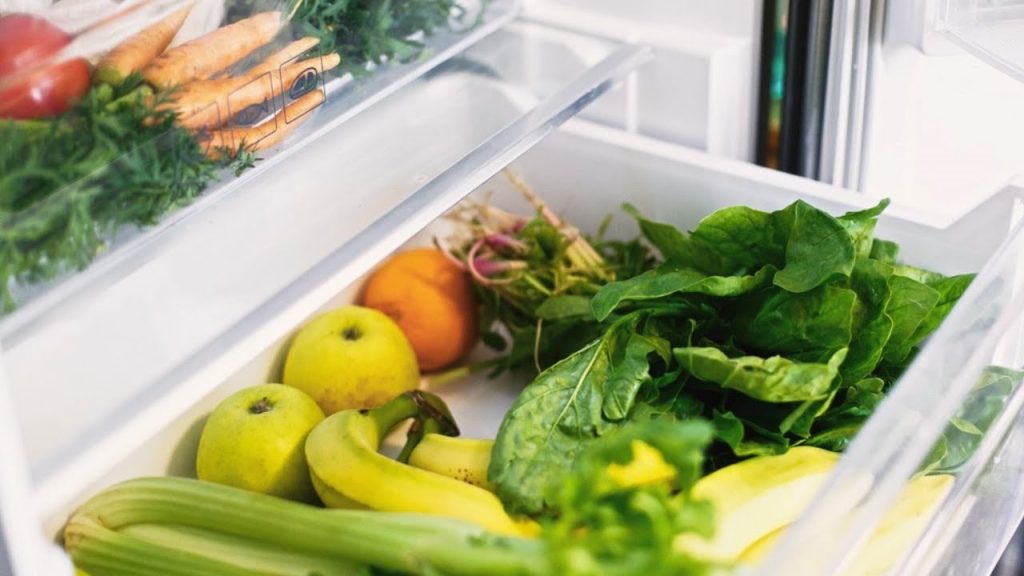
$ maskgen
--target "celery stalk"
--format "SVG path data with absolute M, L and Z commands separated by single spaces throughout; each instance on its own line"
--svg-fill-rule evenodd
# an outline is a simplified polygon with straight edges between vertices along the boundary
M 183 575 L 226 576 L 278 573 L 239 568 L 232 553 L 204 556 L 159 545 L 132 535 L 134 525 L 175 525 L 206 530 L 246 541 L 254 547 L 267 546 L 277 551 L 302 555 L 316 562 L 338 561 L 409 573 L 422 573 L 433 569 L 451 575 L 545 574 L 550 570 L 543 542 L 493 535 L 469 523 L 439 517 L 360 510 L 327 510 L 224 486 L 181 478 L 149 478 L 129 481 L 110 488 L 83 505 L 65 528 L 65 544 L 76 563 L 98 575 L 127 576 Z M 181 562 L 187 569 L 168 571 L 166 562 Z

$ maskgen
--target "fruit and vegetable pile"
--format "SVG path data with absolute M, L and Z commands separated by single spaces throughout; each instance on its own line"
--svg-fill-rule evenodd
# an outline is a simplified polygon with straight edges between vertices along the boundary
M 103 53 L 83 58 L 73 48 L 76 36 L 35 15 L 17 13 L 0 16 L 0 186 L 0 314 L 17 306 L 11 285 L 37 283 L 88 265 L 118 232 L 153 224 L 167 213 L 191 202 L 212 182 L 252 166 L 258 153 L 279 143 L 313 115 L 309 113 L 324 101 L 324 78 L 364 74 L 376 66 L 415 59 L 424 50 L 422 40 L 464 13 L 457 0 L 414 0 L 322 2 L 318 0 L 276 2 L 237 0 L 226 3 L 227 15 L 219 28 L 176 45 L 172 43 L 194 6 L 191 2 Z
M 847 445 L 971 282 L 972 276 L 945 276 L 900 263 L 895 244 L 873 236 L 884 205 L 835 217 L 801 201 L 771 213 L 737 205 L 709 214 L 689 233 L 625 207 L 643 234 L 629 242 L 584 235 L 514 178 L 537 212 L 527 217 L 468 200 L 450 214 L 458 232 L 428 248 L 402 252 L 382 264 L 364 284 L 361 303 L 322 313 L 302 327 L 289 342 L 279 383 L 259 384 L 228 397 L 209 416 L 197 448 L 197 478 L 145 478 L 118 484 L 87 501 L 66 524 L 63 540 L 77 566 L 95 576 L 122 575 L 548 574 L 587 575 L 725 574 L 757 563 L 809 505 Z M 1022 375 L 996 368 L 988 370 L 954 423 L 846 573 L 885 574 L 919 535 Z M 446 381 L 480 371 L 520 373 L 529 380 L 491 439 L 460 439 L 457 422 L 436 390 Z M 404 443 L 393 457 L 381 452 L 386 437 L 404 434 Z

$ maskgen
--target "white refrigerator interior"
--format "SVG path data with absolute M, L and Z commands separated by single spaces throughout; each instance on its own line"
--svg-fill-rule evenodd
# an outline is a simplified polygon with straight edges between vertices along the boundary
M 949 105 L 985 115 L 982 129 L 966 119 L 940 124 L 944 104 L 915 106 L 953 68 L 988 77 L 967 64 L 911 63 L 930 56 L 893 47 L 879 82 L 869 129 L 864 191 L 850 191 L 752 165 L 760 2 L 637 1 L 529 0 L 495 2 L 496 15 L 475 31 L 443 40 L 432 57 L 388 72 L 360 88 L 336 84 L 321 113 L 322 123 L 307 128 L 255 170 L 213 188 L 205 197 L 149 229 L 124 234 L 92 267 L 44 288 L 24 290 L 28 304 L 0 321 L 0 424 L 15 430 L 0 432 L 0 574 L 6 561 L 19 569 L 15 576 L 69 574 L 67 559 L 55 545 L 67 516 L 91 495 L 119 480 L 151 475 L 195 475 L 195 447 L 206 417 L 219 401 L 243 387 L 279 380 L 284 351 L 298 327 L 318 312 L 356 301 L 363 277 L 398 248 L 428 244 L 447 229 L 442 215 L 465 197 L 488 198 L 500 206 L 527 211 L 502 172 L 507 166 L 582 230 L 594 230 L 612 213 L 611 237 L 635 237 L 637 225 L 619 209 L 624 202 L 686 230 L 715 209 L 740 204 L 771 211 L 802 199 L 835 214 L 870 207 L 886 196 L 895 200 L 879 222 L 878 236 L 900 243 L 903 261 L 946 274 L 979 272 L 978 278 L 841 460 L 813 507 L 799 519 L 757 574 L 842 575 L 942 433 L 987 365 L 1022 367 L 1024 357 L 1024 180 L 1011 178 L 1023 106 L 1008 112 L 1021 88 L 992 79 L 1000 94 L 993 106 L 967 87 L 950 91 Z M 892 574 L 988 574 L 1024 514 L 1019 487 L 1024 481 L 1024 393 L 1016 390 L 929 524 Z M 526 382 L 507 376 L 491 382 L 480 376 L 442 391 L 466 437 L 494 437 L 503 414 Z M 997 154 L 973 154 L 996 124 L 1005 124 Z M 936 160 L 944 169 L 926 170 Z

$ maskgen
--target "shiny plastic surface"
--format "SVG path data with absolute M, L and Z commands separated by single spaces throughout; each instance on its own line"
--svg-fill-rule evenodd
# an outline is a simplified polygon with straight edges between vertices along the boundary
M 1024 3 L 1020 0 L 943 0 L 937 27 L 947 33 L 950 38 L 983 60 L 1024 82 L 1024 46 L 1020 43 L 1024 33 Z

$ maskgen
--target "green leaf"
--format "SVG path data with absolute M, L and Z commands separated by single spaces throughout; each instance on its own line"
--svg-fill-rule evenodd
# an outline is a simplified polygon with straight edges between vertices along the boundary
M 895 264 L 897 260 L 899 252 L 899 245 L 894 242 L 875 238 L 872 243 L 870 254 L 870 258 L 890 264 Z
M 854 316 L 857 305 L 857 294 L 849 289 L 833 286 L 823 286 L 807 292 L 794 294 L 778 288 L 774 288 L 745 297 L 740 301 L 733 325 L 737 342 L 742 346 L 761 352 L 779 354 L 825 351 L 825 357 L 851 344 Z
M 787 291 L 799 293 L 809 291 L 834 278 L 851 274 L 855 259 L 855 248 L 848 232 L 836 219 L 802 201 L 798 201 L 785 209 L 773 214 L 776 230 L 787 238 L 785 249 L 785 265 L 774 277 L 774 284 Z
M 922 468 L 931 473 L 955 473 L 967 463 L 982 441 L 985 434 L 1003 411 L 1011 395 L 1024 379 L 1024 372 L 995 367 L 989 367 L 983 372 L 979 381 L 953 417 L 942 438 L 943 450 L 934 450 Z
M 739 276 L 709 276 L 697 270 L 670 262 L 654 270 L 649 271 L 628 280 L 607 284 L 595 295 L 591 303 L 594 316 L 600 321 L 605 319 L 624 302 L 660 299 L 673 294 L 695 293 L 723 297 L 740 295 L 756 289 L 769 283 L 775 268 L 769 266 L 763 267 L 755 275 Z
M 884 383 L 881 379 L 872 377 L 859 381 L 842 391 L 843 397 L 842 402 L 835 404 L 814 422 L 814 433 L 804 444 L 836 451 L 843 451 L 875 409 L 884 399 Z
M 718 210 L 701 220 L 691 237 L 714 250 L 738 267 L 753 270 L 769 264 L 780 267 L 784 260 L 783 246 L 776 241 L 774 215 L 744 206 L 736 206 Z
M 863 319 L 860 327 L 850 344 L 850 350 L 840 372 L 845 382 L 857 382 L 870 375 L 881 360 L 883 351 L 893 332 L 893 320 L 886 312 L 890 297 L 889 280 L 892 274 L 892 268 L 888 264 L 872 259 L 864 259 L 857 262 L 851 277 L 851 287 L 857 294 L 864 307 Z
M 940 278 L 929 285 L 939 292 L 939 297 L 935 305 L 922 320 L 911 337 L 911 341 L 916 345 L 932 334 L 945 319 L 974 279 L 975 274 L 970 274 Z
M 704 453 L 712 437 L 712 427 L 705 421 L 673 422 L 657 420 L 624 425 L 616 434 L 596 440 L 581 453 L 566 480 L 553 487 L 551 499 L 564 513 L 544 524 L 543 539 L 554 561 L 548 573 L 570 576 L 593 576 L 597 574 L 643 574 L 653 576 L 681 574 L 700 576 L 713 573 L 713 566 L 681 552 L 672 545 L 680 534 L 689 533 L 709 538 L 714 530 L 714 509 L 709 503 L 696 501 L 689 497 L 691 486 L 703 475 Z M 634 459 L 634 445 L 643 443 L 659 453 L 676 471 L 675 487 L 666 482 L 638 486 L 624 486 L 608 472 L 612 466 L 626 465 Z
M 770 432 L 750 422 L 743 421 L 733 413 L 728 411 L 724 412 L 714 411 L 713 422 L 716 438 L 726 444 L 735 456 L 742 458 L 752 456 L 775 455 L 785 453 L 790 444 L 783 434 Z
M 893 327 L 890 337 L 883 351 L 883 359 L 890 364 L 903 364 L 916 342 L 915 335 L 919 327 L 925 318 L 937 304 L 940 298 L 940 292 L 922 283 L 905 276 L 892 275 L 889 282 L 890 298 L 886 308 L 886 314 L 892 319 Z
M 703 381 L 714 383 L 725 389 L 734 389 L 752 398 L 768 402 L 790 402 L 819 399 L 828 394 L 839 367 L 846 355 L 847 349 L 843 348 L 835 353 L 827 364 L 794 362 L 779 356 L 774 356 L 766 359 L 752 356 L 729 358 L 717 348 L 703 347 L 674 348 L 673 352 L 684 371 Z
M 667 349 L 668 344 L 664 340 L 632 333 L 629 338 L 622 358 L 616 360 L 615 365 L 611 370 L 606 383 L 602 411 L 604 418 L 610 421 L 619 421 L 625 419 L 630 413 L 640 387 L 651 381 L 649 355 L 661 349 Z
M 856 258 L 861 259 L 870 257 L 873 249 L 873 236 L 878 217 L 890 203 L 888 199 L 883 199 L 874 207 L 860 211 L 846 213 L 837 219 L 847 232 L 854 246 Z
M 548 298 L 541 303 L 537 308 L 535 313 L 538 318 L 545 320 L 556 320 L 577 317 L 588 317 L 592 315 L 591 307 L 589 298 L 583 296 L 573 295 L 556 295 Z
M 628 204 L 624 204 L 622 209 L 636 219 L 644 236 L 662 255 L 664 259 L 695 268 L 709 274 L 727 274 L 731 272 L 730 266 L 722 256 L 711 247 L 693 238 L 688 237 L 673 225 L 652 221 L 642 216 L 636 208 Z
M 941 274 L 927 270 L 903 264 L 897 264 L 892 267 L 894 275 L 911 279 L 923 284 L 931 285 L 942 280 L 944 278 Z
M 564 479 L 576 457 L 585 446 L 599 436 L 616 428 L 617 424 L 604 418 L 603 410 L 607 394 L 615 394 L 616 400 L 607 404 L 612 413 L 632 403 L 625 393 L 613 391 L 616 386 L 628 388 L 634 392 L 649 376 L 637 360 L 659 346 L 651 339 L 634 339 L 641 316 L 634 314 L 618 321 L 599 338 L 542 372 L 523 391 L 506 414 L 497 435 L 488 476 L 508 510 L 518 513 L 536 514 L 547 510 L 552 503 L 544 499 L 550 486 Z

